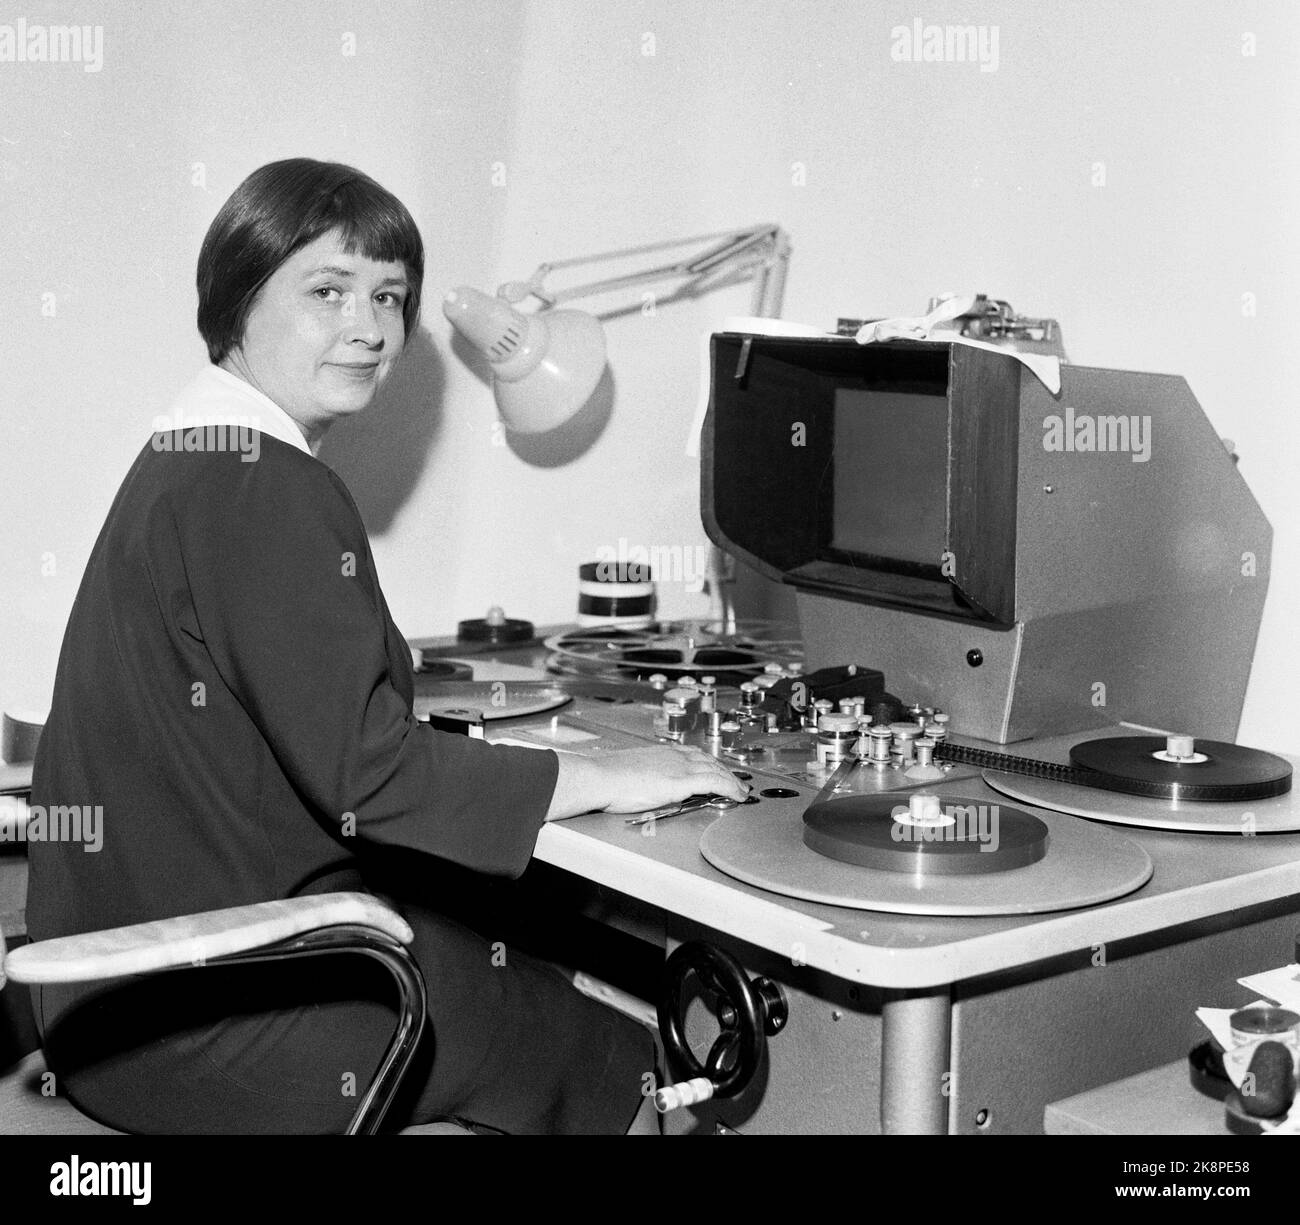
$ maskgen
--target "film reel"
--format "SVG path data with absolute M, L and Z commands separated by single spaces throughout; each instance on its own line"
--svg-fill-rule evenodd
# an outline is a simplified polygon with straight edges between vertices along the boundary
M 1003 872 L 1040 862 L 1048 852 L 1049 832 L 1045 822 L 1021 810 L 975 800 L 916 792 L 903 805 L 897 795 L 863 795 L 834 798 L 814 803 L 804 814 L 803 843 L 817 853 L 840 862 L 909 875 L 918 886 L 933 877 Z
M 1181 735 L 1115 737 L 1083 741 L 1071 747 L 1069 766 L 948 742 L 936 750 L 936 758 L 1003 773 L 1160 800 L 1218 803 L 1258 801 L 1289 793 L 1293 774 L 1291 764 L 1277 755 L 1239 745 Z
M 642 630 L 598 626 L 569 631 L 546 640 L 549 670 L 574 675 L 635 679 L 661 673 L 670 678 L 687 675 L 715 675 L 721 682 L 736 681 L 761 673 L 768 664 L 786 665 L 802 662 L 802 650 L 798 636 L 774 636 L 791 630 L 787 625 L 766 621 L 741 621 L 728 631 L 720 622 L 704 620 L 657 622 Z
M 1277 755 L 1239 745 L 1185 737 L 1130 736 L 1084 741 L 1070 749 L 1071 764 L 1099 775 L 1107 789 L 1174 800 L 1207 801 L 1253 801 L 1284 794 L 1291 789 L 1292 766 Z

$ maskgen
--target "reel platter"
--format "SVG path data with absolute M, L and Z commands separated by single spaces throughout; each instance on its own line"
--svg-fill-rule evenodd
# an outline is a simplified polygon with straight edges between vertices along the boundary
M 661 621 L 643 629 L 589 627 L 564 633 L 545 640 L 548 670 L 571 675 L 643 678 L 660 672 L 671 679 L 686 675 L 714 675 L 721 683 L 736 682 L 762 673 L 769 663 L 785 666 L 802 661 L 802 651 L 797 636 L 779 636 L 790 628 L 777 622 L 743 621 L 728 629 L 720 622 L 707 620 Z
M 1142 887 L 1152 875 L 1152 861 L 1144 848 L 1111 830 L 1050 811 L 1036 816 L 1008 808 L 996 813 L 998 835 L 999 848 L 981 853 L 979 840 L 962 845 L 939 841 L 908 844 L 891 836 L 893 809 L 908 797 L 891 796 L 832 799 L 822 810 L 828 816 L 839 811 L 845 818 L 837 830 L 832 823 L 817 833 L 829 835 L 818 850 L 807 836 L 812 826 L 800 819 L 803 800 L 778 801 L 721 814 L 704 832 L 699 843 L 701 855 L 720 872 L 771 893 L 858 910 L 917 915 L 980 917 L 1048 913 L 1092 906 L 1122 897 Z M 968 796 L 937 787 L 944 808 L 970 804 Z M 866 830 L 875 825 L 884 838 L 855 835 L 850 827 Z M 977 799 L 994 820 L 993 805 Z M 873 801 L 883 805 L 883 812 L 874 811 Z
M 953 757 L 981 769 L 986 783 L 1005 796 L 1020 802 L 1111 824 L 1189 832 L 1239 835 L 1286 833 L 1300 830 L 1300 796 L 1292 790 L 1293 762 L 1284 757 L 1244 746 L 1183 736 L 1123 736 L 1083 740 L 1069 747 L 1070 766 L 1031 761 L 956 746 Z

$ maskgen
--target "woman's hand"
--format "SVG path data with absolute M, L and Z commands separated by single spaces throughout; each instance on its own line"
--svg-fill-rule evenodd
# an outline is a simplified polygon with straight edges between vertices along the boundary
M 749 793 L 748 785 L 735 777 L 729 767 L 699 748 L 667 745 L 607 753 L 591 758 L 559 753 L 559 773 L 547 819 L 554 820 L 595 810 L 622 813 L 636 813 L 675 803 L 695 794 L 716 794 L 743 801 Z

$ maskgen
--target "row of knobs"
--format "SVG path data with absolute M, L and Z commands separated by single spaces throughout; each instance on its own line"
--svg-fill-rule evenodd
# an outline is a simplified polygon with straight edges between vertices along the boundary
M 818 763 L 829 766 L 854 756 L 879 766 L 898 764 L 942 774 L 933 761 L 935 747 L 948 736 L 949 715 L 938 709 L 914 704 L 908 711 L 910 721 L 876 725 L 866 710 L 866 698 L 849 697 L 836 704 L 824 699 L 811 703 L 802 716 L 805 729 L 816 733 Z M 725 714 L 716 707 L 717 684 L 714 676 L 680 678 L 673 689 L 665 689 L 659 731 L 668 739 L 681 740 L 703 720 L 703 733 L 726 749 L 736 747 L 747 725 L 771 732 L 778 730 L 777 714 L 760 710 L 765 690 L 781 676 L 772 668 L 760 681 L 745 681 L 739 688 L 740 708 Z M 658 674 L 650 679 L 657 689 L 663 678 Z

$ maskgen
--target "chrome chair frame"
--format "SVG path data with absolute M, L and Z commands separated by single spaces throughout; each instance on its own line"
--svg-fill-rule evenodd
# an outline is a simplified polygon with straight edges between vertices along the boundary
M 355 953 L 380 961 L 392 977 L 398 992 L 398 1021 L 393 1035 L 343 1134 L 377 1134 L 416 1052 L 427 1021 L 427 990 L 421 970 L 403 941 L 379 924 L 387 922 L 409 940 L 412 932 L 396 912 L 369 895 L 336 894 L 311 896 L 159 921 L 111 930 L 26 944 L 6 955 L 4 939 L 0 934 L 0 989 L 7 979 L 31 985 L 110 980 L 120 977 L 194 970 L 198 965 L 237 964 Z M 303 930 L 263 942 L 266 924 L 302 926 Z M 214 941 L 242 946 L 208 956 L 192 953 Z M 349 917 L 310 912 L 341 905 L 355 913 Z M 216 934 L 196 930 L 206 922 L 217 929 Z M 374 923 L 364 918 L 367 908 Z M 152 964 L 139 966 L 140 957 Z M 363 917 L 354 921 L 359 908 Z
M 380 962 L 394 978 L 399 994 L 399 1019 L 395 1033 L 344 1134 L 376 1135 L 414 1055 L 427 1019 L 427 991 L 423 976 L 406 947 L 386 934 L 358 925 L 340 925 L 315 931 L 250 952 L 212 959 L 208 964 L 233 964 L 280 960 L 349 952 L 364 954 Z

